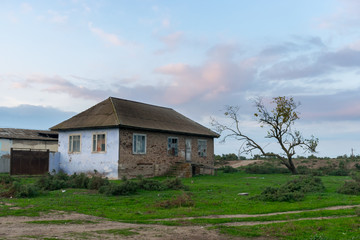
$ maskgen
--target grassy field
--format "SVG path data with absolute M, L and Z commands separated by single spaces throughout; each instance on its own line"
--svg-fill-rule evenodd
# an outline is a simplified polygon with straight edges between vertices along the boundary
M 0 216 L 34 216 L 54 210 L 74 212 L 102 217 L 112 220 L 137 223 L 154 223 L 170 225 L 212 225 L 223 233 L 228 235 L 248 237 L 269 236 L 277 238 L 290 238 L 297 236 L 301 239 L 313 236 L 311 235 L 305 236 L 307 232 L 312 232 L 316 231 L 322 234 L 319 239 L 360 239 L 360 224 L 359 217 L 348 217 L 352 215 L 359 215 L 359 211 L 353 209 L 310 211 L 269 216 L 220 218 L 213 219 L 204 217 L 212 215 L 259 214 L 300 210 L 309 210 L 342 205 L 360 205 L 360 196 L 343 195 L 335 192 L 350 177 L 325 176 L 321 178 L 326 188 L 325 192 L 308 194 L 303 201 L 295 202 L 266 202 L 248 199 L 259 193 L 267 186 L 278 186 L 297 176 L 282 174 L 265 174 L 261 175 L 247 174 L 240 172 L 229 174 L 219 172 L 216 176 L 200 176 L 189 179 L 183 179 L 184 184 L 189 186 L 189 191 L 141 191 L 137 194 L 129 196 L 106 196 L 91 190 L 77 189 L 56 190 L 35 198 L 13 199 L 1 199 Z M 228 226 L 219 224 L 239 223 L 248 221 L 263 222 L 269 221 L 294 220 L 317 217 L 337 217 L 336 219 L 316 220 L 305 220 L 288 223 L 275 223 L 267 225 L 245 226 Z M 187 207 L 182 206 L 167 208 L 160 204 L 166 201 L 175 201 L 176 196 L 185 195 L 190 197 L 193 204 Z M 337 238 L 331 238 L 339 229 L 335 226 L 340 226 L 344 234 Z M 194 219 L 189 219 L 170 221 L 169 218 L 182 218 L 185 217 L 198 217 Z M 21 178 L 25 182 L 34 182 L 36 178 Z M 249 196 L 239 196 L 238 193 L 249 193 Z M 354 235 L 349 232 L 358 233 Z

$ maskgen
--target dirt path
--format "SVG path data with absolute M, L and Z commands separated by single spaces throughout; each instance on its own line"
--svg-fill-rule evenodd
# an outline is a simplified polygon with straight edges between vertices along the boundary
M 143 240 L 172 239 L 176 240 L 189 239 L 209 240 L 222 239 L 241 239 L 222 235 L 214 230 L 210 230 L 202 226 L 166 226 L 150 224 L 134 224 L 117 222 L 98 217 L 75 213 L 55 212 L 37 217 L 14 216 L 0 217 L 0 239 L 42 239 L 46 238 L 65 239 L 138 239 Z M 240 215 L 227 215 L 198 217 L 201 218 L 224 218 L 247 217 L 251 218 L 253 217 L 266 216 L 313 211 L 326 210 L 347 209 L 349 208 L 360 207 L 360 205 L 352 205 L 350 206 L 338 206 L 319 209 L 298 211 L 281 212 L 265 214 L 249 215 L 242 214 Z M 256 221 L 240 222 L 235 222 L 222 224 L 228 226 L 237 226 L 254 225 L 306 220 L 319 220 L 337 217 L 320 217 L 318 218 L 307 218 L 279 221 L 255 222 Z M 54 224 L 48 221 L 63 221 L 64 220 L 72 220 L 77 222 L 62 224 Z M 31 221 L 47 221 L 42 224 L 34 223 L 28 223 Z M 195 219 L 193 218 L 183 218 L 179 219 L 166 219 L 169 220 L 176 220 Z M 118 231 L 117 235 L 109 231 L 114 229 Z M 119 233 L 120 229 L 124 232 Z
M 209 230 L 201 226 L 172 227 L 159 225 L 135 224 L 124 223 L 112 221 L 97 217 L 74 213 L 69 214 L 67 213 L 58 212 L 37 217 L 16 217 L 12 216 L 0 218 L 0 239 L 42 239 L 46 238 L 67 239 L 137 239 L 141 240 L 170 239 L 178 240 L 193 239 L 205 240 L 226 239 L 237 239 L 235 238 L 228 238 L 218 233 L 214 230 Z M 91 221 L 90 223 L 72 224 L 43 224 L 27 223 L 30 221 L 53 221 L 56 220 L 72 220 Z M 106 231 L 115 229 L 118 230 L 125 230 L 127 234 L 134 234 L 128 236 L 121 234 L 114 234 Z
M 281 212 L 276 212 L 264 214 L 244 214 L 224 215 L 214 215 L 198 217 L 188 217 L 182 218 L 162 219 L 157 219 L 160 220 L 172 221 L 181 220 L 204 219 L 208 219 L 227 218 L 248 218 L 257 217 L 270 216 L 287 214 L 291 214 L 305 212 L 310 212 L 324 210 L 333 210 L 348 209 L 358 207 L 360 207 L 360 205 L 343 205 L 341 206 L 335 206 L 318 209 L 304 210 L 293 211 Z

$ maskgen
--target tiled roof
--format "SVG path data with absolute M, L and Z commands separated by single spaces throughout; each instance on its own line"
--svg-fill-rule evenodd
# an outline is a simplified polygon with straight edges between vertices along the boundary
M 56 141 L 58 140 L 58 132 L 53 131 L 39 130 L 22 129 L 10 128 L 0 128 L 0 138 L 5 139 L 13 139 L 34 140 Z
M 111 97 L 84 111 L 65 121 L 51 128 L 51 130 L 59 131 L 64 130 L 69 130 L 91 128 L 114 127 L 133 128 L 160 131 L 172 132 L 188 134 L 192 134 L 215 137 L 219 136 L 218 134 L 188 118 L 170 108 L 157 106 Z

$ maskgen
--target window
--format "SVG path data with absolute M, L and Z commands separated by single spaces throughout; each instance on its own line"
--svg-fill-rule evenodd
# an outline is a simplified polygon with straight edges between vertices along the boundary
M 93 139 L 92 152 L 105 152 L 106 150 L 106 134 L 102 133 L 103 134 L 93 134 Z
M 133 137 L 133 154 L 146 154 L 146 135 L 144 134 L 134 134 Z
M 198 143 L 198 156 L 202 157 L 206 157 L 207 155 L 207 141 L 205 140 L 200 140 L 199 138 Z
M 81 136 L 79 135 L 70 135 L 69 138 L 69 153 L 79 153 L 80 151 L 80 144 Z
M 168 155 L 174 156 L 178 156 L 178 138 L 170 137 L 168 139 L 168 144 L 167 151 Z

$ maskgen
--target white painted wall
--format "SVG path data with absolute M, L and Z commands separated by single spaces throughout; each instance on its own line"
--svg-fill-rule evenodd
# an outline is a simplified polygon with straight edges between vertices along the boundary
M 59 166 L 60 168 L 60 153 L 58 152 L 50 152 L 49 155 L 49 172 L 52 173 L 54 169 L 56 173 L 58 173 L 60 169 Z
M 96 170 L 100 173 L 104 173 L 109 178 L 114 179 L 118 179 L 118 169 L 119 147 L 119 129 L 96 129 L 92 130 L 86 130 L 59 132 L 59 149 L 60 154 L 59 169 L 69 174 L 84 172 L 92 172 Z M 106 133 L 106 153 L 92 153 L 92 135 L 95 133 Z M 71 134 L 81 134 L 81 153 L 68 153 L 69 137 Z
M 6 152 L 10 153 L 10 149 L 12 145 L 12 141 L 8 139 L 0 139 L 0 151 L 5 152 Z
M 12 141 L 8 139 L 0 139 L 0 173 L 6 173 L 10 172 L 10 150 L 12 143 Z

